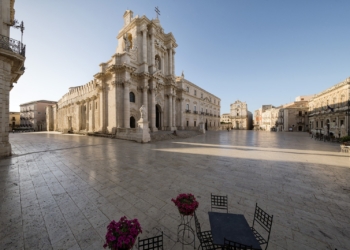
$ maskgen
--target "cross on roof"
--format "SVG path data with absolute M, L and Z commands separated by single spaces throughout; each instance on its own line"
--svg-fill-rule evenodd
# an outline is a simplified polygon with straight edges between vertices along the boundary
M 160 15 L 160 9 L 159 11 L 158 7 L 159 6 L 155 7 L 155 11 L 157 14 L 157 18 L 158 20 L 158 15 Z

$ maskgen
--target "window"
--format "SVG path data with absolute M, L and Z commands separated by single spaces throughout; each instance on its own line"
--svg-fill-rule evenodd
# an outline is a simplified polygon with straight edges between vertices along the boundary
M 194 90 L 194 94 L 196 97 L 196 90 Z
M 302 111 L 299 111 L 299 116 L 302 116 Z
M 187 121 L 187 128 L 189 125 L 189 121 Z
M 187 92 L 189 92 L 189 87 L 187 87 Z
M 340 120 L 340 125 L 341 127 L 344 123 L 344 120 Z
M 186 110 L 189 110 L 189 104 L 186 104 Z
M 316 128 L 318 128 L 318 121 L 316 121 Z
M 323 128 L 323 121 L 321 121 L 321 128 Z
M 194 127 L 196 127 L 196 121 L 194 121 Z
M 130 102 L 131 102 L 135 103 L 135 94 L 132 92 L 130 92 L 129 96 Z
M 203 98 L 203 93 L 201 93 L 201 98 Z
M 194 106 L 194 111 L 196 111 L 196 106 Z

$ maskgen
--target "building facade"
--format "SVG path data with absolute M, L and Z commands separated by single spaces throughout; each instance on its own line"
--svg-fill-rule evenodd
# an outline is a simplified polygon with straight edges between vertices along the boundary
M 46 110 L 47 106 L 52 105 L 58 103 L 54 101 L 41 100 L 37 100 L 39 101 L 34 101 L 21 104 L 20 105 L 20 127 L 26 129 L 30 129 L 36 131 L 46 131 L 47 127 L 46 122 Z
M 280 107 L 275 107 L 271 106 L 273 107 L 267 109 L 262 112 L 262 118 L 261 129 L 267 131 L 273 131 L 277 130 L 277 128 L 279 112 Z
M 252 123 L 252 116 L 251 112 L 248 111 L 248 107 L 246 103 L 247 102 L 242 102 L 238 100 L 236 101 L 230 105 L 230 111 L 231 121 L 233 129 L 241 129 L 246 130 L 251 129 Z
M 283 104 L 279 110 L 277 126 L 277 131 L 301 132 L 308 132 L 309 130 L 308 115 L 308 101 L 303 98 L 301 98 L 297 97 L 295 102 L 284 105 Z
M 350 77 L 345 80 L 317 94 L 310 100 L 309 105 L 309 126 L 311 129 L 312 133 L 321 133 L 325 135 L 332 135 L 336 137 L 341 137 L 345 136 L 350 135 L 350 124 L 349 120 L 350 114 Z
M 15 12 L 14 7 L 14 0 L 2 0 L 0 3 L 0 77 L 0 142 L 0 157 L 3 157 L 11 155 L 11 146 L 9 142 L 9 125 L 8 121 L 9 117 L 9 92 L 13 87 L 13 83 L 16 83 L 24 72 L 25 50 L 25 46 L 19 41 L 10 38 L 10 27 L 15 24 L 15 20 L 14 16 Z
M 214 95 L 185 79 L 184 74 L 175 77 L 175 50 L 178 46 L 172 33 L 165 33 L 158 18 L 150 20 L 145 16 L 133 16 L 133 11 L 127 10 L 124 14 L 124 25 L 117 36 L 118 42 L 116 52 L 109 61 L 100 64 L 100 70 L 88 84 L 76 87 L 71 87 L 68 93 L 61 98 L 56 105 L 49 106 L 47 110 L 47 122 L 48 130 L 62 131 L 67 130 L 79 133 L 83 132 L 112 133 L 126 133 L 137 127 L 137 122 L 140 118 L 139 110 L 142 105 L 146 111 L 145 118 L 149 123 L 150 131 L 185 129 L 199 129 L 199 123 L 205 123 L 207 129 L 218 129 L 220 118 L 220 99 Z
M 9 128 L 10 130 L 14 130 L 15 128 L 20 127 L 20 112 L 10 112 L 9 115 Z
M 273 105 L 262 105 L 259 109 L 254 111 L 253 126 L 254 130 L 266 130 L 267 125 L 270 125 L 269 128 L 271 128 L 271 124 L 272 121 L 270 120 L 271 116 L 271 112 L 264 114 L 264 123 L 263 120 L 263 113 L 267 110 L 275 108 Z

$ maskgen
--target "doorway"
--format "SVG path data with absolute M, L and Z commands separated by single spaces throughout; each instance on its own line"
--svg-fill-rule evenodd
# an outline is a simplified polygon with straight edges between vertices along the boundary
M 135 128 L 135 119 L 132 115 L 130 118 L 130 128 Z
M 159 130 L 161 130 L 161 108 L 157 103 L 156 108 L 156 128 Z
M 206 118 L 205 126 L 205 130 L 208 130 L 208 123 Z

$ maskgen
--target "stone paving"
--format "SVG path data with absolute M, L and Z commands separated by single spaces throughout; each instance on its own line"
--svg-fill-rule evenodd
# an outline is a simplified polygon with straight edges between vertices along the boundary
M 171 199 L 181 192 L 192 192 L 200 203 L 197 213 L 203 230 L 209 230 L 210 193 L 228 195 L 230 212 L 243 214 L 251 225 L 256 201 L 267 212 L 274 215 L 269 250 L 278 249 L 350 249 L 350 157 L 339 152 L 339 145 L 310 139 L 306 133 L 278 133 L 247 131 L 220 131 L 183 139 L 168 140 L 144 144 L 106 138 L 50 133 L 31 133 L 9 134 L 14 156 L 0 160 L 0 249 L 102 249 L 107 224 L 113 219 L 117 220 L 124 215 L 130 218 L 138 218 L 143 229 L 141 238 L 154 236 L 160 231 L 164 232 L 165 249 L 183 249 L 176 241 L 176 232 L 180 217 Z

